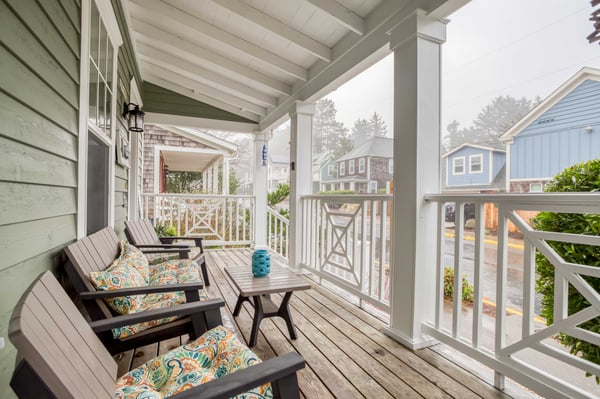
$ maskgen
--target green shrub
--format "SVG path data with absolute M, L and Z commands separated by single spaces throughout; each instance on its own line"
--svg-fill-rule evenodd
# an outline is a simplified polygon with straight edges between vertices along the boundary
M 449 299 L 453 299 L 454 291 L 454 269 L 448 266 L 444 266 L 444 298 Z M 473 303 L 474 299 L 474 287 L 470 284 L 466 278 L 466 275 L 463 275 L 462 280 L 462 301 L 464 302 Z
M 600 214 L 584 214 L 541 212 L 531 221 L 536 230 L 587 235 L 600 235 Z M 600 187 L 600 159 L 571 166 L 560 173 L 545 187 L 545 192 L 569 192 L 598 191 Z M 542 295 L 541 302 L 541 315 L 546 318 L 548 326 L 554 322 L 554 266 L 538 251 L 536 255 L 536 268 L 537 272 L 536 289 Z M 548 243 L 566 262 L 600 267 L 600 247 L 596 246 L 549 241 Z M 557 338 L 571 353 L 596 364 L 600 364 L 600 348 L 593 344 L 565 334 L 560 333 Z M 568 314 L 572 315 L 590 306 L 590 302 L 573 287 L 569 284 L 568 295 Z M 579 325 L 580 328 L 598 333 L 600 332 L 600 316 Z M 584 278 L 596 291 L 600 293 L 600 279 L 586 276 Z M 595 380 L 600 383 L 599 377 Z
M 177 235 L 177 231 L 175 227 L 171 225 L 168 225 L 158 224 L 155 226 L 155 230 L 158 236 L 161 237 L 175 236 Z

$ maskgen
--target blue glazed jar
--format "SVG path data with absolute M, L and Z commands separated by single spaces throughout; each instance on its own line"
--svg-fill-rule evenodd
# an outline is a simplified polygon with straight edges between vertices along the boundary
M 256 249 L 252 256 L 252 272 L 255 277 L 263 277 L 268 275 L 270 271 L 270 256 L 267 249 Z

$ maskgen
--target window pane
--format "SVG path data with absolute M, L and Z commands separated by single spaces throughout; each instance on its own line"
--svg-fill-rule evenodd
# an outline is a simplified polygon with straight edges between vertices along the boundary
M 88 117 L 89 123 L 97 124 L 97 97 L 98 91 L 97 89 L 98 73 L 94 66 L 90 64 L 89 89 L 89 100 Z
M 98 65 L 99 42 L 99 38 L 100 20 L 99 12 L 94 1 L 92 1 L 91 19 L 90 32 L 90 55 L 94 63 Z
M 109 90 L 107 88 L 106 92 L 105 105 L 105 131 L 108 136 L 111 137 L 111 106 L 112 96 Z
M 98 115 L 97 126 L 102 129 L 104 128 L 105 124 L 105 85 L 103 82 L 99 82 L 98 87 Z
M 109 39 L 107 37 L 107 47 L 106 51 L 107 67 L 106 80 L 108 87 L 109 91 L 112 93 L 113 68 L 113 47 Z

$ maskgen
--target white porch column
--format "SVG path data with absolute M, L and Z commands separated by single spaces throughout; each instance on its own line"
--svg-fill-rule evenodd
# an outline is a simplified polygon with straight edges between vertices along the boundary
M 219 193 L 218 186 L 218 181 L 219 161 L 215 161 L 212 166 L 213 179 L 212 194 L 217 194 Z
M 229 190 L 230 180 L 230 169 L 229 164 L 230 158 L 228 155 L 224 155 L 222 163 L 223 167 L 222 175 L 223 177 L 222 192 L 223 195 L 228 195 L 230 194 Z
M 424 202 L 423 194 L 439 192 L 440 188 L 441 90 L 441 45 L 445 40 L 446 22 L 428 18 L 422 10 L 417 11 L 390 30 L 390 47 L 394 52 L 394 183 L 393 228 L 391 245 L 393 252 L 391 275 L 391 321 L 386 333 L 414 350 L 432 344 L 432 339 L 423 335 L 421 326 L 424 321 L 433 320 L 434 306 L 436 252 L 431 245 L 437 238 L 437 205 Z
M 255 246 L 267 246 L 267 200 L 268 188 L 267 184 L 268 174 L 268 159 L 263 162 L 263 146 L 268 146 L 268 141 L 270 137 L 270 132 L 264 132 L 255 134 L 254 143 L 254 192 L 255 202 L 254 241 Z
M 208 191 L 208 175 L 207 170 L 204 170 L 202 173 L 202 178 L 203 176 L 202 183 L 202 191 L 205 193 L 209 192 Z
M 289 231 L 289 255 L 288 253 L 289 264 L 292 269 L 298 270 L 301 261 L 302 229 L 302 221 L 301 196 L 312 194 L 312 133 L 313 123 L 312 118 L 315 111 L 315 103 L 307 103 L 297 102 L 289 111 L 290 119 L 290 184 L 289 207 L 290 214 Z

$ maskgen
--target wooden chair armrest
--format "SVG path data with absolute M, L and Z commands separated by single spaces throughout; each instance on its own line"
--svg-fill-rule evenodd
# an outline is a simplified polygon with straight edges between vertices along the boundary
M 140 295 L 154 293 L 181 291 L 197 291 L 204 288 L 204 282 L 199 283 L 170 284 L 151 286 L 124 288 L 112 290 L 94 291 L 88 291 L 80 293 L 79 295 L 82 300 L 93 300 L 101 298 L 110 298 L 129 295 Z
M 297 380 L 296 371 L 305 367 L 305 361 L 297 352 L 291 352 L 221 377 L 206 383 L 197 386 L 173 396 L 174 398 L 181 399 L 201 398 L 206 399 L 229 398 L 271 381 L 274 392 L 274 397 L 277 398 L 295 399 L 300 397 Z
M 194 241 L 196 247 L 203 248 L 203 243 L 202 245 L 203 238 L 201 237 L 196 237 L 176 236 L 166 236 L 162 237 L 159 237 L 160 241 L 169 244 L 176 240 L 187 240 Z
M 222 298 L 215 298 L 197 302 L 181 304 L 171 307 L 124 315 L 120 315 L 106 319 L 93 321 L 89 324 L 96 333 L 110 330 L 114 328 L 120 327 L 147 321 L 160 319 L 175 316 L 184 316 L 202 313 L 213 310 L 218 310 L 225 305 Z
M 191 250 L 190 245 L 182 244 L 138 244 L 140 245 L 135 245 L 138 249 L 142 250 L 146 248 L 156 248 L 175 249 L 180 248 L 182 249 Z

